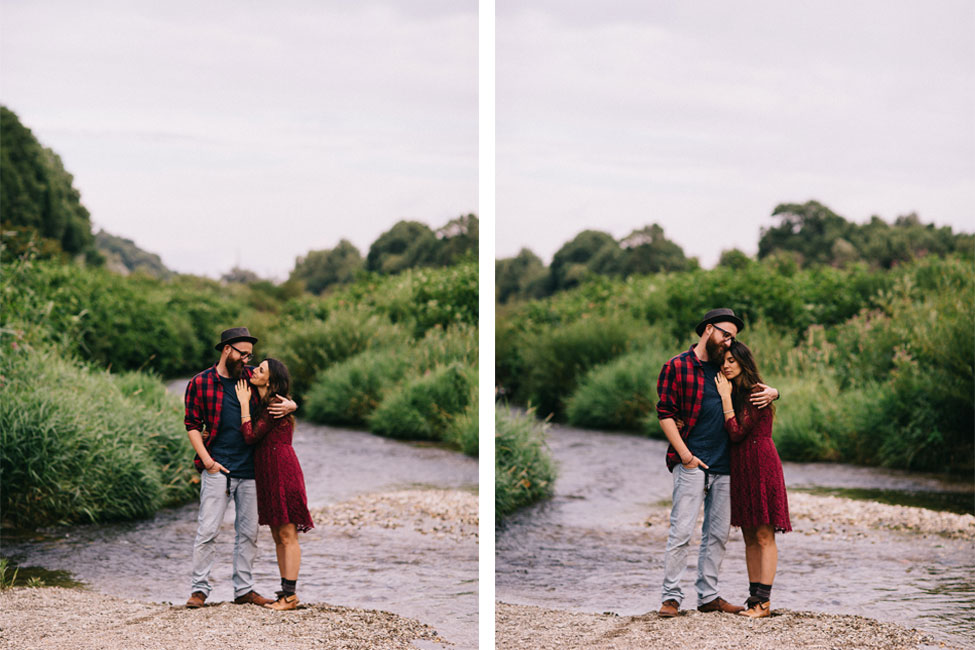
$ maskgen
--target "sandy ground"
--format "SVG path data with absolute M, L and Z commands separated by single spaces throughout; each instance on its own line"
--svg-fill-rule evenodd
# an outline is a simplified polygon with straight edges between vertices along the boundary
M 496 617 L 496 645 L 497 649 L 567 650 L 571 649 L 644 650 L 654 648 L 693 648 L 697 650 L 716 650 L 853 649 L 913 650 L 932 640 L 924 634 L 895 625 L 861 617 L 777 610 L 768 619 L 754 620 L 732 614 L 686 611 L 675 619 L 664 619 L 653 613 L 624 618 L 611 614 L 583 614 L 498 603 Z

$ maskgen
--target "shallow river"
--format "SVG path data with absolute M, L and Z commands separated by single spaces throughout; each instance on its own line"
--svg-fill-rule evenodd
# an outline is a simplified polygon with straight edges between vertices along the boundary
M 666 443 L 629 435 L 585 431 L 554 425 L 549 432 L 549 447 L 560 466 L 553 499 L 518 512 L 496 530 L 496 600 L 574 611 L 631 615 L 659 609 L 667 528 L 645 524 L 650 506 L 671 500 L 672 481 L 663 461 Z M 823 537 L 799 532 L 778 535 L 779 563 L 772 596 L 773 607 L 860 615 L 913 627 L 961 647 L 975 647 L 975 542 L 881 530 L 865 535 Z M 847 465 L 785 463 L 784 470 L 788 487 L 876 488 L 927 491 L 956 491 L 967 486 L 944 484 L 936 478 Z M 742 603 L 749 592 L 741 533 L 733 528 L 721 574 L 720 593 L 731 602 Z M 697 606 L 693 585 L 696 570 L 698 530 L 684 575 L 685 609 Z
M 477 540 L 459 542 L 441 539 L 408 530 L 371 527 L 366 530 L 315 529 L 301 536 L 302 562 L 297 591 L 303 601 L 390 611 L 429 624 L 459 648 L 477 648 Z M 13 557 L 20 565 L 67 571 L 97 591 L 126 598 L 182 604 L 188 596 L 198 504 L 192 503 L 182 507 L 160 511 L 154 518 L 143 521 L 52 529 L 33 539 L 5 537 L 2 554 Z M 299 421 L 293 442 L 305 475 L 309 504 L 312 509 L 347 500 L 358 495 L 406 488 L 429 487 L 477 491 L 477 460 L 453 451 L 391 440 L 363 432 L 339 429 Z M 209 602 L 232 600 L 233 506 L 229 507 L 219 539 Z M 255 574 L 256 590 L 269 597 L 280 587 L 273 542 L 268 527 L 260 527 Z M 181 392 L 185 382 L 174 382 L 169 389 Z

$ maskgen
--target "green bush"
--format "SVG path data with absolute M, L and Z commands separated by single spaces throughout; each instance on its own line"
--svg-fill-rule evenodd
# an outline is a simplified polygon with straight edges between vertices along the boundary
M 656 382 L 663 364 L 670 358 L 676 355 L 676 351 L 647 346 L 626 354 L 608 363 L 598 366 L 585 375 L 567 403 L 567 420 L 574 426 L 597 429 L 618 429 L 634 431 L 641 429 L 647 417 L 651 416 L 656 420 L 655 407 L 657 401 Z
M 477 457 L 479 453 L 479 432 L 477 382 L 470 385 L 467 407 L 460 413 L 451 419 L 444 438 L 467 455 Z
M 520 508 L 552 495 L 556 476 L 556 467 L 545 442 L 545 433 L 542 425 L 536 421 L 532 412 L 522 413 L 513 412 L 499 405 L 496 409 L 495 454 L 495 512 L 497 521 Z
M 402 380 L 411 366 L 411 358 L 385 347 L 368 350 L 335 365 L 320 373 L 308 392 L 305 405 L 305 416 L 314 421 L 326 424 L 365 426 L 369 416 L 379 405 L 386 392 Z
M 59 523 L 106 521 L 150 516 L 159 508 L 184 502 L 194 497 L 192 451 L 182 424 L 182 406 L 176 396 L 167 396 L 160 381 L 135 374 L 118 377 L 71 362 L 52 352 L 4 349 L 2 367 L 4 398 L 0 403 L 0 465 L 2 486 L 0 502 L 6 523 L 34 527 Z
M 452 419 L 466 408 L 471 394 L 471 386 L 477 383 L 476 370 L 466 367 L 458 362 L 445 366 L 439 366 L 420 376 L 413 377 L 388 395 L 369 418 L 369 427 L 371 432 L 397 438 L 436 440 L 444 440 Z
M 582 375 L 595 366 L 608 361 L 622 354 L 632 347 L 646 341 L 650 336 L 648 327 L 636 321 L 626 319 L 588 318 L 564 326 L 539 328 L 525 337 L 522 353 L 526 370 L 524 400 L 536 406 L 539 413 L 561 417 L 565 411 L 564 401 L 573 391 Z
M 198 371 L 214 362 L 213 345 L 222 326 L 227 327 L 239 310 L 231 298 L 223 295 L 212 285 L 179 279 L 164 281 L 137 274 L 123 277 L 102 269 L 85 268 L 74 264 L 19 259 L 4 265 L 0 279 L 4 307 L 0 319 L 5 329 L 24 332 L 28 341 L 38 345 L 57 345 L 67 353 L 115 370 L 147 369 L 168 377 Z
M 406 340 L 399 327 L 392 324 L 385 318 L 366 309 L 348 308 L 331 312 L 325 321 L 303 321 L 282 324 L 283 331 L 278 340 L 277 349 L 271 348 L 268 356 L 276 356 L 288 366 L 292 380 L 292 394 L 298 400 L 303 400 L 317 374 L 369 348 L 386 345 Z

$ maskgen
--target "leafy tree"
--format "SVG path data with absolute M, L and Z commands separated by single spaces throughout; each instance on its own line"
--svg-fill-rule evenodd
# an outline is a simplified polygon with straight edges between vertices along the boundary
M 580 284 L 589 272 L 608 274 L 618 273 L 622 253 L 615 239 L 609 234 L 601 231 L 585 230 L 561 247 L 555 254 L 549 271 L 548 292 L 554 293 Z
M 544 264 L 540 258 L 527 248 L 522 248 L 517 256 L 496 261 L 496 300 L 502 304 L 515 299 L 524 299 L 539 298 L 545 296 L 545 287 L 547 279 L 547 272 Z
M 697 266 L 686 257 L 682 248 L 664 236 L 663 228 L 656 223 L 636 230 L 619 242 L 624 252 L 621 265 L 622 275 L 626 276 L 638 274 L 642 275 L 664 271 L 689 270 Z
M 475 214 L 466 214 L 450 221 L 443 227 L 438 230 L 436 234 L 440 242 L 440 248 L 438 256 L 438 263 L 443 266 L 451 266 L 467 256 L 476 259 L 479 240 L 479 221 Z
M 414 221 L 400 221 L 378 238 L 371 246 L 366 259 L 366 270 L 388 274 L 398 273 L 408 268 L 437 265 L 439 243 L 435 234 L 427 225 Z
M 5 227 L 16 226 L 37 232 L 40 239 L 56 241 L 62 250 L 70 255 L 85 255 L 89 263 L 100 264 L 104 261 L 95 249 L 89 213 L 80 201 L 80 194 L 73 184 L 73 177 L 65 169 L 59 156 L 50 149 L 42 147 L 30 130 L 22 125 L 16 114 L 0 105 L 0 130 L 4 143 L 0 150 L 0 209 Z
M 802 204 L 781 204 L 776 207 L 772 214 L 780 219 L 780 225 L 767 228 L 762 228 L 758 254 L 759 259 L 765 258 L 777 250 L 789 251 L 799 253 L 803 265 L 816 264 L 827 264 L 831 262 L 832 244 L 838 238 L 850 239 L 855 226 L 817 201 L 812 200 Z
M 730 268 L 734 270 L 743 270 L 752 264 L 753 260 L 745 253 L 739 249 L 735 248 L 726 250 L 721 253 L 717 266 Z
M 303 281 L 308 291 L 319 295 L 331 285 L 351 283 L 363 267 L 363 261 L 359 250 L 348 240 L 342 239 L 335 248 L 309 252 L 306 256 L 298 258 L 289 278 L 293 281 Z
M 165 279 L 173 274 L 165 265 L 159 256 L 141 249 L 132 240 L 112 235 L 102 229 L 95 236 L 95 245 L 98 251 L 105 257 L 107 268 L 124 275 L 136 271 L 140 271 L 152 276 Z

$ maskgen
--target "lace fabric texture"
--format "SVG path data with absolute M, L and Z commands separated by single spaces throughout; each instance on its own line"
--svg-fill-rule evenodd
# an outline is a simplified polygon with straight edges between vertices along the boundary
M 290 418 L 272 419 L 261 417 L 253 428 L 250 420 L 244 423 L 241 430 L 247 443 L 257 443 L 254 459 L 259 525 L 279 526 L 289 523 L 295 524 L 297 532 L 306 532 L 314 527 L 308 508 L 303 474 L 292 444 L 294 427 Z
M 757 409 L 749 404 L 744 407 L 740 422 L 734 417 L 726 421 L 725 425 L 732 442 L 730 453 L 731 469 L 731 525 L 742 527 L 754 527 L 771 524 L 777 532 L 792 531 L 782 465 L 772 438 L 773 414 L 769 408 Z

